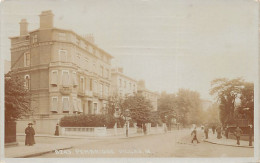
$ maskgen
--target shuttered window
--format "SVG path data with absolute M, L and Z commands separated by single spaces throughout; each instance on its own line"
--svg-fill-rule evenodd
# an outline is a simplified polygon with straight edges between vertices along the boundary
M 51 77 L 51 85 L 58 85 L 58 71 L 57 70 L 53 70 L 51 74 L 52 74 Z
M 73 72 L 73 86 L 77 86 L 78 84 L 78 82 L 76 72 Z
M 74 112 L 78 112 L 79 110 L 78 111 L 77 99 L 75 97 L 73 100 L 73 110 Z
M 62 97 L 63 108 L 63 112 L 69 112 L 69 97 Z
M 52 101 L 51 110 L 53 112 L 58 112 L 58 97 L 52 97 Z
M 67 62 L 67 50 L 59 50 L 59 55 L 61 63 L 62 62 Z
M 69 71 L 62 71 L 62 83 L 63 87 L 69 87 Z

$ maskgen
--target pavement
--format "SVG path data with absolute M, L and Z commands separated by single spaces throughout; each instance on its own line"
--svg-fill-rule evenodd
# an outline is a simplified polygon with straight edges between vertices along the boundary
M 10 147 L 6 147 L 5 150 L 5 158 L 24 158 L 31 157 L 39 155 L 57 150 L 64 149 L 68 149 L 73 147 L 71 145 L 63 144 L 46 144 L 38 143 L 32 146 L 25 146 L 24 142 L 18 142 L 18 145 L 16 146 Z
M 8 158 L 23 158 L 36 156 L 55 151 L 56 150 L 69 149 L 73 147 L 73 144 L 61 144 L 55 143 L 51 144 L 43 143 L 38 143 L 33 146 L 26 146 L 25 147 L 24 142 L 19 142 L 19 146 L 7 147 L 5 149 L 5 157 Z M 248 146 L 248 141 L 240 141 L 240 145 L 238 146 L 236 144 L 236 140 L 223 138 L 222 139 L 218 139 L 216 138 L 216 134 L 209 133 L 209 138 L 204 140 L 204 136 L 203 132 L 198 132 L 198 138 L 200 141 L 202 140 L 209 143 L 221 145 L 226 146 L 233 146 L 237 147 L 246 148 L 253 148 L 253 146 Z M 35 135 L 35 137 L 44 137 L 57 138 L 57 139 L 61 138 L 82 139 L 86 139 L 86 138 L 94 140 L 118 139 L 125 139 L 144 136 L 143 134 L 130 134 L 128 138 L 124 135 L 113 136 L 103 137 L 97 137 L 75 136 L 58 136 L 50 135 L 38 134 L 40 135 Z M 188 131 L 181 133 L 185 135 L 179 140 L 178 141 L 179 144 L 191 144 L 191 142 L 190 131 L 186 130 Z M 19 136 L 24 136 L 24 134 L 16 134 Z M 173 132 L 175 131 L 170 131 Z
M 252 146 L 249 146 L 249 141 L 240 140 L 240 145 L 237 145 L 237 140 L 233 139 L 226 139 L 226 138 L 222 136 L 222 138 L 221 139 L 217 139 L 217 134 L 209 133 L 209 135 L 208 139 L 205 139 L 204 135 L 203 138 L 204 141 L 209 143 L 222 145 L 229 146 L 239 147 L 248 148 L 254 148 L 254 142 L 252 142 Z

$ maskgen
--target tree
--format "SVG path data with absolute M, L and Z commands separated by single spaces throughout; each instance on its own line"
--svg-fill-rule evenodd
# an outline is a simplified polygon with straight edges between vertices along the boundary
M 240 101 L 241 101 L 240 105 L 237 110 L 240 114 L 245 114 L 247 118 L 250 122 L 252 124 L 254 124 L 254 84 L 249 82 L 244 82 L 243 85 L 242 89 L 241 87 L 241 92 Z
M 108 102 L 108 104 L 106 110 L 107 108 L 107 114 L 111 115 L 115 115 L 116 112 L 119 111 L 120 108 L 122 108 L 123 99 L 119 96 L 117 95 L 112 95 L 114 96 L 110 96 Z
M 173 118 L 177 119 L 177 112 L 176 114 L 177 106 L 176 95 L 174 94 L 168 94 L 164 92 L 160 94 L 162 95 L 161 96 L 158 101 L 158 113 L 160 117 L 160 119 L 170 127 L 172 122 Z
M 177 105 L 176 98 L 175 94 L 170 94 L 162 93 L 160 98 L 158 100 L 158 110 L 160 117 L 163 121 L 163 122 L 167 122 L 169 120 L 167 119 L 175 118 Z
M 19 77 L 20 76 L 12 75 L 9 71 L 9 73 L 5 75 L 5 121 L 6 123 L 15 121 L 16 120 L 22 117 L 22 116 L 31 112 L 30 105 L 30 94 L 29 90 L 26 89 L 24 85 L 24 81 L 23 78 Z
M 180 120 L 184 126 L 188 124 L 197 124 L 202 123 L 202 112 L 200 95 L 198 92 L 189 90 L 187 89 L 180 89 L 177 94 L 177 114 L 179 115 L 180 119 Z
M 253 113 L 254 94 L 253 92 L 254 88 L 253 83 L 249 83 L 244 81 L 242 78 L 238 78 L 229 80 L 225 78 L 220 78 L 213 80 L 211 83 L 212 88 L 210 92 L 212 95 L 216 95 L 217 101 L 219 104 L 219 118 L 222 124 L 225 125 L 231 123 L 236 123 L 236 116 L 240 116 L 242 112 L 247 112 L 247 114 L 252 118 L 250 118 L 252 121 Z
M 144 125 L 146 123 L 150 122 L 151 118 L 151 113 L 152 107 L 151 102 L 143 97 L 143 96 L 139 94 L 135 94 L 132 96 L 127 96 L 122 105 L 122 114 L 123 114 L 128 110 L 129 110 L 131 119 L 136 122 L 137 122 L 137 125 L 140 126 Z

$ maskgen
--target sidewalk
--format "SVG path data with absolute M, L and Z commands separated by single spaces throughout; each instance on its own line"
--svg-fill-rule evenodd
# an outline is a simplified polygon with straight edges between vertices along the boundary
M 18 143 L 20 145 L 16 146 L 5 147 L 5 157 L 8 158 L 22 158 L 31 157 L 39 155 L 46 153 L 52 152 L 56 150 L 67 149 L 71 148 L 74 146 L 71 144 L 48 144 L 38 143 L 33 146 L 25 146 L 23 141 Z M 135 133 L 137 134 L 129 134 L 128 138 L 124 135 L 113 136 L 109 136 L 103 137 L 105 136 L 96 137 L 76 136 L 58 136 L 43 134 L 38 134 L 34 136 L 36 137 L 43 137 L 58 138 L 62 138 L 81 139 L 91 139 L 95 140 L 100 139 L 119 139 L 117 138 L 125 139 L 137 137 L 146 136 L 143 134 L 139 134 Z M 17 133 L 17 136 L 25 136 L 25 134 L 21 133 Z M 149 135 L 153 135 L 155 134 L 151 134 Z
M 43 144 L 39 143 L 34 145 L 35 146 L 25 146 L 23 141 L 18 143 L 19 144 L 18 146 L 10 147 L 6 147 L 5 150 L 5 158 L 23 158 L 30 157 L 42 154 L 51 152 L 57 150 L 73 148 L 72 147 L 71 145 L 61 144 Z
M 120 138 L 124 139 L 126 138 L 138 137 L 151 135 L 166 134 L 164 133 L 150 133 L 146 135 L 143 133 L 130 133 L 128 136 L 128 137 L 124 134 L 117 135 L 101 136 L 91 136 L 77 135 L 79 136 L 73 135 L 62 135 L 58 136 L 46 134 L 36 134 L 35 137 L 44 137 L 57 138 L 61 138 L 78 139 L 86 139 L 86 138 L 91 140 L 104 139 L 116 139 Z M 23 133 L 18 133 L 15 135 L 20 136 L 25 136 L 25 134 Z M 173 132 L 175 131 L 170 131 Z
M 223 145 L 230 146 L 239 147 L 250 148 L 254 148 L 254 141 L 252 144 L 253 146 L 249 146 L 249 142 L 248 141 L 240 140 L 240 145 L 235 144 L 238 142 L 236 140 L 232 139 L 226 139 L 226 138 L 222 136 L 222 138 L 221 139 L 217 139 L 217 134 L 215 133 L 216 134 L 209 133 L 209 138 L 207 139 L 206 140 L 204 136 L 203 138 L 205 139 L 203 139 L 204 141 L 209 143 Z
M 63 135 L 57 136 L 45 134 L 36 134 L 35 137 L 44 137 L 57 138 L 61 138 L 78 139 L 95 139 L 93 140 L 100 139 L 110 139 L 117 138 L 115 139 L 121 138 L 129 138 L 134 137 L 145 136 L 144 134 L 140 133 L 136 133 L 134 134 L 130 134 L 128 135 L 130 136 L 126 137 L 125 133 L 124 135 L 119 135 L 103 136 L 84 136 L 78 135 L 80 136 L 73 135 L 69 136 L 71 135 Z M 15 135 L 20 136 L 25 136 L 25 134 L 23 133 L 18 133 Z M 148 135 L 152 135 L 154 134 L 150 134 Z M 156 133 L 159 134 L 161 133 Z

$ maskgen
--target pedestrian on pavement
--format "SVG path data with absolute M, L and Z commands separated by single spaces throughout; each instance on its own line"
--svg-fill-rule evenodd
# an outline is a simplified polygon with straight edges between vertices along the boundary
M 208 139 L 208 135 L 209 129 L 207 125 L 206 125 L 204 129 L 205 137 L 207 139 Z
M 195 141 L 196 140 L 198 145 L 198 143 L 200 143 L 197 138 L 197 131 L 195 126 L 193 130 L 191 133 L 192 138 L 192 142 L 191 142 L 192 144 L 194 140 Z
M 25 130 L 26 137 L 25 140 L 25 145 L 33 146 L 31 145 L 35 144 L 35 142 L 34 138 L 35 132 L 32 126 L 33 124 L 32 123 L 28 123 L 28 126 Z
M 217 134 L 217 138 L 220 139 L 222 138 L 221 133 L 221 127 L 219 125 L 216 129 Z
M 227 125 L 225 128 L 225 135 L 226 139 L 228 139 L 229 127 Z
M 253 131 L 253 127 L 251 123 L 249 126 L 249 146 L 252 146 L 252 141 Z
M 57 123 L 56 125 L 55 136 L 59 136 L 59 124 Z
M 236 128 L 234 133 L 236 137 L 237 141 L 237 145 L 240 145 L 240 137 L 242 133 L 242 131 L 237 125 L 237 128 Z

